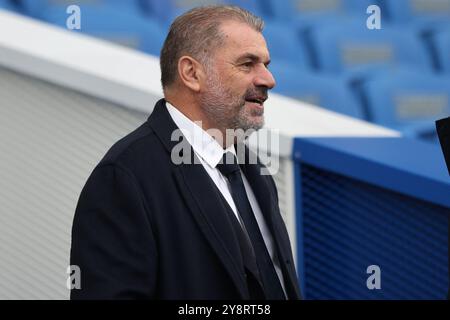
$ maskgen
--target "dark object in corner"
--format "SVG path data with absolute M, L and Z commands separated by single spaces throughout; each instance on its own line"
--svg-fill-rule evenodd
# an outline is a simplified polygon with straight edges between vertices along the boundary
M 436 122 L 436 126 L 441 146 L 447 166 L 450 175 L 450 117 L 439 120 L 437 121 Z M 447 299 L 450 299 L 450 246 L 449 248 L 449 289 L 447 297 Z M 450 242 L 450 225 L 449 227 L 449 244 Z
M 447 166 L 450 175 L 450 117 L 439 120 L 437 121 L 436 122 L 436 126 L 441 146 Z

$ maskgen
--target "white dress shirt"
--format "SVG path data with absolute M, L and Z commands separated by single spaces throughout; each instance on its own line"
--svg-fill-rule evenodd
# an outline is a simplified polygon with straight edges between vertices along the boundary
M 230 191 L 230 188 L 226 177 L 224 177 L 216 167 L 221 160 L 225 152 L 230 152 L 237 155 L 233 144 L 225 150 L 217 141 L 197 124 L 188 118 L 175 107 L 168 102 L 166 102 L 167 109 L 173 120 L 193 149 L 206 171 L 214 182 L 231 208 L 239 222 L 243 225 Z M 263 237 L 265 243 L 275 267 L 276 272 L 279 278 L 286 295 L 284 281 L 278 258 L 274 253 L 274 247 L 273 238 L 269 230 L 257 201 L 249 183 L 244 174 L 241 174 L 243 179 L 245 189 L 252 209 Z

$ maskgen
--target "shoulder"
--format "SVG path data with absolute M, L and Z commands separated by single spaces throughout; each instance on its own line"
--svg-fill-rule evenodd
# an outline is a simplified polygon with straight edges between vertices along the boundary
M 155 134 L 155 133 L 147 121 L 130 133 L 116 142 L 111 147 L 106 153 L 97 166 L 97 167 L 101 167 L 109 165 L 126 168 L 134 172 L 133 168 L 138 168 L 140 163 L 147 161 L 151 163 L 157 155 L 161 156 L 162 146 Z

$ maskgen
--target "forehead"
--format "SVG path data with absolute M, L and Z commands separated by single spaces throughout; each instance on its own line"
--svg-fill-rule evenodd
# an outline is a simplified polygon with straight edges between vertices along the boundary
M 239 22 L 231 21 L 222 22 L 220 29 L 226 39 L 223 46 L 219 51 L 228 56 L 237 57 L 245 53 L 251 53 L 259 57 L 263 60 L 269 60 L 269 54 L 265 40 L 262 34 L 246 24 Z

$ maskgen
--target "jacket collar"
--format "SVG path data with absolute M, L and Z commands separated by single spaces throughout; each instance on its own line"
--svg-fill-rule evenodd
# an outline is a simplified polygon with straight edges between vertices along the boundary
M 196 154 L 208 165 L 212 168 L 215 168 L 222 159 L 224 152 L 230 152 L 234 154 L 236 153 L 233 145 L 225 150 L 223 148 L 216 140 L 201 127 L 201 123 L 194 122 L 186 116 L 175 107 L 168 102 L 166 102 L 167 109 L 172 119 L 183 134 L 187 141 L 192 147 Z

